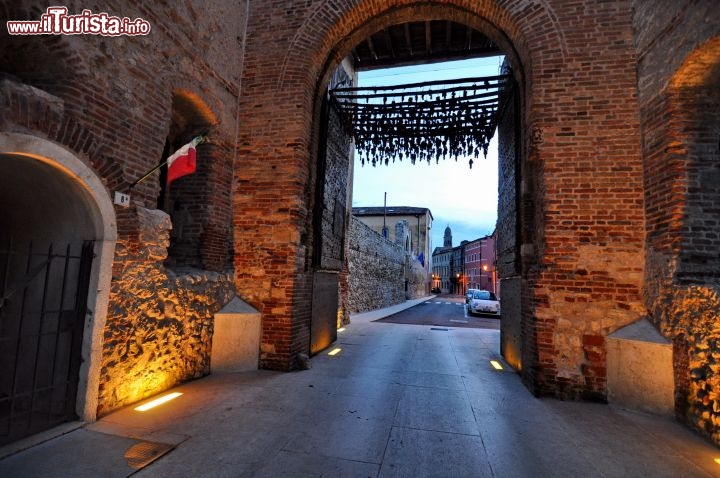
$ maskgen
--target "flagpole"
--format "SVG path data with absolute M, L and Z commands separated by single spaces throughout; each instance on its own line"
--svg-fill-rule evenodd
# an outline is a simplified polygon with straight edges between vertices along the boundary
M 128 191 L 132 191 L 133 187 L 135 186 L 146 179 L 155 172 L 157 171 L 163 166 L 167 163 L 167 159 L 163 162 L 162 162 L 143 175 L 143 176 L 135 181 L 129 185 L 128 190 Z
M 165 165 L 166 165 L 168 160 L 170 156 L 162 162 L 150 170 L 141 177 L 129 185 L 128 192 L 132 191 L 135 186 L 146 179 Z M 208 142 L 207 136 L 203 135 L 198 137 L 200 139 L 197 144 L 198 145 Z

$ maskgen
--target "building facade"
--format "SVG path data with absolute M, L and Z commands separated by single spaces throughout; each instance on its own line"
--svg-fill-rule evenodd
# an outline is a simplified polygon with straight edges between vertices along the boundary
M 466 250 L 470 242 L 466 240 L 461 241 L 460 245 L 452 248 L 452 230 L 448 224 L 444 232 L 444 245 L 435 249 L 432 254 L 434 267 L 433 270 L 432 279 L 434 286 L 444 293 L 455 294 L 464 294 L 469 287 L 469 282 L 465 262 L 467 257 Z
M 497 281 L 496 269 L 497 265 L 495 243 L 495 234 L 476 239 L 465 244 L 464 255 L 464 275 L 466 279 L 467 288 L 486 290 L 490 291 L 499 296 L 499 289 Z
M 436 248 L 433 254 L 433 272 L 432 277 L 433 283 L 433 287 L 444 293 L 449 293 L 451 288 L 450 281 L 450 267 L 452 256 L 452 248 Z
M 432 254 L 432 260 L 433 268 L 432 279 L 433 287 L 443 293 L 451 293 L 454 289 L 454 284 L 452 272 L 453 269 L 452 232 L 449 225 L 444 229 L 443 246 L 435 248 Z
M 459 245 L 451 249 L 450 266 L 450 275 L 451 293 L 456 294 L 465 294 L 467 287 L 467 279 L 464 274 L 465 245 L 466 245 L 468 241 L 464 240 Z

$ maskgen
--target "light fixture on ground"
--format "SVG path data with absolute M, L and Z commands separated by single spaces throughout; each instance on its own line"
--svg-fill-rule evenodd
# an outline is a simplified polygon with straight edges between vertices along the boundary
M 329 356 L 334 356 L 340 353 L 342 349 L 338 347 L 339 348 L 335 348 L 329 352 L 328 353 Z
M 144 404 L 133 409 L 137 411 L 143 412 L 156 407 L 176 398 L 184 394 L 180 392 L 175 392 L 164 395 Z

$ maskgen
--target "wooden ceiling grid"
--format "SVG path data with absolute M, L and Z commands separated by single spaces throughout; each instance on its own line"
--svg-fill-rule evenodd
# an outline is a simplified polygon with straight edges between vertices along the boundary
M 330 91 L 331 102 L 339 113 L 346 131 L 353 139 L 363 164 L 368 161 L 374 165 L 378 162 L 388 164 L 391 160 L 409 158 L 414 165 L 416 160 L 427 161 L 468 156 L 470 167 L 482 151 L 486 157 L 490 140 L 495 132 L 501 111 L 501 90 L 512 87 L 512 79 L 508 74 L 499 76 L 416 83 L 390 87 L 336 88 Z
M 393 25 L 376 32 L 360 43 L 352 50 L 351 54 L 354 60 L 356 70 L 360 71 L 388 67 L 429 63 L 454 59 L 483 57 L 501 55 L 499 48 L 483 34 L 465 25 L 450 21 L 440 20 L 430 20 L 421 22 L 413 22 Z
M 330 90 L 330 101 L 339 113 L 346 131 L 354 140 L 362 162 L 383 163 L 405 158 L 415 161 L 437 161 L 449 157 L 469 157 L 470 168 L 481 151 L 487 156 L 488 145 L 495 131 L 501 110 L 501 91 L 512 86 L 510 75 L 498 76 L 418 83 L 388 87 L 353 88 L 344 86 Z M 502 55 L 499 48 L 483 34 L 467 26 L 451 21 L 428 20 L 394 25 L 376 32 L 360 43 L 351 53 L 357 71 L 401 66 L 434 63 L 442 61 Z

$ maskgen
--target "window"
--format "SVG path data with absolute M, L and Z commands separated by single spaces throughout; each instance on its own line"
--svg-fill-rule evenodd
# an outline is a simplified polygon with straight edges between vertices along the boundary
M 170 214 L 172 225 L 166 265 L 172 267 L 189 267 L 217 271 L 223 270 L 229 266 L 231 197 L 223 189 L 230 190 L 232 182 L 232 169 L 221 164 L 228 156 L 221 147 L 222 139 L 212 135 L 212 126 L 217 123 L 215 116 L 199 97 L 188 91 L 178 90 L 173 94 L 170 130 L 160 162 L 165 162 L 169 156 L 198 136 L 209 135 L 211 143 L 199 145 L 196 149 L 196 168 L 194 173 L 179 178 L 167 185 L 167 165 L 160 169 L 160 189 L 157 201 L 158 208 Z

